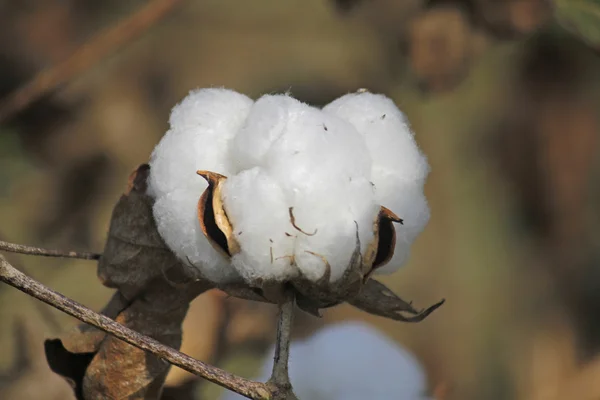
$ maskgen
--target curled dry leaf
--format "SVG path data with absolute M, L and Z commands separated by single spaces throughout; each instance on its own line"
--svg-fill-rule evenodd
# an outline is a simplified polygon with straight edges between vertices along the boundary
M 103 283 L 118 290 L 104 310 L 103 314 L 138 332 L 149 336 L 176 349 L 180 347 L 182 335 L 181 326 L 191 300 L 213 286 L 199 276 L 197 271 L 180 262 L 164 243 L 158 233 L 152 214 L 152 200 L 145 192 L 149 167 L 143 164 L 131 175 L 127 192 L 122 196 L 114 209 L 104 254 L 99 263 L 98 274 Z M 124 342 L 88 326 L 81 325 L 61 340 L 47 341 L 46 350 L 48 362 L 53 370 L 63 376 L 72 384 L 78 398 L 104 398 L 159 399 L 170 365 L 156 357 Z
M 371 314 L 384 317 L 398 321 L 409 322 L 420 322 L 443 304 L 445 299 L 423 310 L 416 310 L 411 304 L 404 301 L 383 284 L 373 279 L 367 282 L 358 296 L 348 301 L 353 306 Z M 409 314 L 411 316 L 406 316 L 401 313 Z

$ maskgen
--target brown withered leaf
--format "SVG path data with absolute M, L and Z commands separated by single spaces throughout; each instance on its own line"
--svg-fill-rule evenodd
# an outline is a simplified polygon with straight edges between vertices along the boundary
M 64 335 L 61 339 L 50 339 L 45 341 L 44 346 L 47 362 L 52 371 L 64 378 L 72 388 L 77 399 L 83 399 L 83 379 L 86 371 L 95 354 L 98 350 L 106 336 L 105 332 L 101 331 L 94 327 L 86 324 L 82 324 L 75 327 Z M 115 319 L 122 310 L 126 308 L 128 301 L 118 292 L 116 292 L 101 313 L 113 319 Z
M 170 368 L 169 364 L 133 346 L 86 325 L 82 325 L 77 327 L 62 340 L 46 340 L 46 355 L 51 368 L 66 379 L 72 386 L 78 399 L 95 398 L 159 399 L 165 378 Z M 200 293 L 211 287 L 204 282 L 193 282 L 175 287 L 172 283 L 161 276 L 149 283 L 141 295 L 123 309 L 114 319 L 118 322 L 140 333 L 150 336 L 171 347 L 178 349 L 181 343 L 182 333 L 181 326 L 191 300 Z M 115 298 L 123 299 L 118 292 L 110 303 L 118 303 Z M 110 310 L 105 309 L 104 314 L 112 317 Z
M 132 346 L 112 336 L 107 336 L 87 369 L 83 382 L 84 398 L 116 398 L 139 399 L 158 399 L 165 379 L 170 367 L 170 364 L 142 350 Z M 173 348 L 179 349 L 182 338 L 181 327 L 190 302 L 203 288 L 208 289 L 206 284 L 202 288 L 191 283 L 184 288 L 175 288 L 160 276 L 150 283 L 141 296 L 117 316 L 116 321 L 138 332 L 149 336 Z
M 151 337 L 178 350 L 182 339 L 182 324 L 191 300 L 213 286 L 197 274 L 195 270 L 180 262 L 164 243 L 158 233 L 152 214 L 152 199 L 145 193 L 149 167 L 142 164 L 130 177 L 128 189 L 114 208 L 105 252 L 98 265 L 98 275 L 104 284 L 118 289 L 102 313 L 131 329 Z M 53 370 L 63 376 L 72 385 L 78 398 L 159 399 L 170 365 L 160 359 L 94 328 L 82 324 L 61 340 L 47 341 L 46 348 L 48 362 Z
M 86 370 L 94 356 L 94 352 L 83 352 L 79 353 L 71 352 L 66 349 L 61 339 L 49 339 L 44 342 L 44 349 L 48 363 L 52 371 L 64 378 L 66 382 L 70 385 L 77 400 L 84 400 L 82 383 Z
M 173 267 L 179 267 L 195 274 L 196 272 L 182 264 L 168 248 L 158 233 L 152 212 L 153 199 L 146 194 L 146 183 L 149 173 L 149 168 L 148 164 L 143 164 L 130 176 L 128 190 L 119 200 L 114 208 L 107 240 L 104 252 L 98 266 L 98 275 L 103 284 L 109 287 L 116 288 L 128 299 L 133 299 L 150 281 Z
M 371 278 L 364 286 L 358 296 L 347 302 L 353 306 L 371 314 L 384 317 L 398 321 L 409 322 L 420 322 L 443 304 L 445 299 L 421 311 L 414 309 L 411 304 L 404 301 L 383 284 Z M 401 313 L 411 314 L 411 316 L 406 316 Z

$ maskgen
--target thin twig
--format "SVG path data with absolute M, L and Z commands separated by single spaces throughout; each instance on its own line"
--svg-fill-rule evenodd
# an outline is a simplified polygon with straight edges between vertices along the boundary
M 51 310 L 50 310 L 41 303 L 34 299 L 30 299 L 40 314 L 41 318 L 52 332 L 61 332 L 62 330 L 58 321 L 55 315 L 53 315 Z M 13 260 L 12 263 L 14 267 L 22 271 L 26 274 L 30 274 L 26 268 L 17 260 Z M 18 245 L 8 243 L 3 240 L 7 237 L 0 231 L 0 246 L 3 244 L 9 244 L 13 247 Z
M 97 35 L 78 49 L 67 59 L 38 74 L 31 80 L 9 95 L 0 104 L 0 123 L 6 120 L 11 116 L 26 108 L 32 103 L 47 93 L 98 63 L 106 56 L 112 53 L 117 49 L 138 36 L 159 21 L 184 0 L 154 0 L 127 18 L 105 31 Z
M 1 241 L 0 242 L 0 251 L 5 251 L 24 254 L 51 257 L 72 258 L 88 260 L 100 260 L 101 254 L 86 252 L 66 251 L 62 251 L 17 244 Z
M 274 361 L 272 373 L 268 383 L 275 387 L 274 394 L 274 399 L 296 400 L 292 390 L 292 386 L 290 382 L 288 368 L 289 354 L 294 307 L 295 305 L 293 291 L 288 289 L 285 294 L 286 299 L 279 307 L 276 342 L 275 347 Z
M 64 296 L 50 289 L 14 268 L 4 257 L 0 254 L 0 280 L 35 298 L 48 304 L 80 320 L 106 332 L 134 346 L 151 353 L 181 368 L 246 397 L 255 400 L 266 400 L 271 399 L 271 394 L 267 384 L 251 381 L 234 375 L 221 369 L 206 364 L 167 346 L 149 337 L 136 332 L 103 315 L 99 314 Z

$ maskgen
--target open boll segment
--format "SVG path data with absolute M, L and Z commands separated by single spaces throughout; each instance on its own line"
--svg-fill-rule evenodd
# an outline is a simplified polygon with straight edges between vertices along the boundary
M 283 274 L 270 282 L 260 277 L 244 276 L 244 270 L 240 271 L 241 275 L 258 290 L 268 287 L 270 295 L 275 297 L 268 300 L 278 301 L 277 297 L 282 293 L 284 284 L 290 284 L 296 288 L 300 297 L 299 301 L 306 303 L 306 309 L 318 309 L 338 304 L 357 294 L 361 287 L 376 269 L 388 263 L 393 258 L 396 241 L 395 223 L 403 224 L 403 220 L 386 207 L 382 206 L 372 222 L 373 238 L 363 253 L 358 233 L 358 224 L 353 220 L 356 227 L 355 248 L 341 278 L 332 281 L 332 269 L 327 258 L 320 254 L 309 250 L 303 252 L 321 260 L 325 267 L 324 273 L 317 280 L 309 278 L 297 264 L 296 253 L 278 258 L 285 264 L 282 269 L 288 268 L 292 273 Z M 199 199 L 197 208 L 199 224 L 209 243 L 224 257 L 231 259 L 240 256 L 242 248 L 236 236 L 236 229 L 230 220 L 222 196 L 227 177 L 211 171 L 198 170 L 197 174 L 206 180 L 208 186 Z M 307 232 L 297 225 L 292 207 L 288 207 L 289 223 L 296 232 L 294 235 L 284 232 L 289 241 L 293 241 L 295 235 L 314 236 L 318 231 Z M 271 246 L 269 265 L 265 268 L 278 268 L 274 264 L 276 260 Z M 242 235 L 244 231 L 238 231 L 237 235 Z M 281 289 L 273 291 L 274 287 Z

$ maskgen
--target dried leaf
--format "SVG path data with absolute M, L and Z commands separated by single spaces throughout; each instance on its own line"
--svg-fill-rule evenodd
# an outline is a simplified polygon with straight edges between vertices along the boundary
M 203 279 L 197 271 L 180 262 L 166 246 L 158 233 L 152 214 L 152 199 L 145 194 L 149 167 L 143 164 L 131 175 L 127 191 L 121 198 L 114 209 L 108 238 L 104 254 L 99 263 L 98 274 L 105 285 L 119 289 L 104 310 L 104 314 L 129 328 L 153 338 L 178 350 L 182 339 L 182 324 L 191 300 L 212 287 L 211 283 Z M 53 370 L 61 375 L 70 382 L 79 398 L 159 399 L 170 364 L 148 353 L 89 326 L 81 325 L 72 331 L 62 340 L 48 341 L 46 345 L 47 359 Z
M 153 399 L 159 398 L 162 385 L 170 367 L 168 363 L 140 349 L 134 347 L 112 336 L 107 336 L 88 368 L 83 383 L 84 397 L 89 398 L 108 398 Z M 117 317 L 116 321 L 142 334 L 150 336 L 171 347 L 178 349 L 181 343 L 182 334 L 181 325 L 187 311 L 190 298 L 183 296 L 160 277 L 150 285 L 143 294 Z
M 149 165 L 143 164 L 130 176 L 128 191 L 120 198 L 113 211 L 109 232 L 103 255 L 98 265 L 98 275 L 104 285 L 109 287 L 118 288 L 126 298 L 132 299 L 145 287 L 148 282 L 161 274 L 165 271 L 177 266 L 190 270 L 187 266 L 183 265 L 167 247 L 158 233 L 152 212 L 153 199 L 145 194 L 146 182 L 149 172 Z
M 411 304 L 404 301 L 383 284 L 373 279 L 367 282 L 358 296 L 348 301 L 353 306 L 371 314 L 405 322 L 420 322 L 443 304 L 446 300 L 442 300 L 424 310 L 419 311 L 413 308 Z M 412 315 L 406 316 L 401 313 L 407 313 Z
M 44 346 L 47 363 L 54 372 L 64 378 L 73 389 L 77 399 L 83 399 L 83 379 L 86 371 L 95 354 L 98 350 L 106 336 L 106 333 L 86 324 L 82 324 L 75 327 L 64 335 L 61 339 L 51 339 L 45 341 Z M 117 291 L 107 305 L 102 311 L 102 314 L 114 319 L 127 305 L 127 300 Z
M 82 324 L 75 327 L 70 331 L 65 334 L 62 338 L 62 344 L 67 351 L 73 353 L 96 353 L 106 335 L 106 333 L 92 326 L 86 324 Z M 128 306 L 129 302 L 122 296 L 120 292 L 116 292 L 101 312 L 101 314 L 108 316 L 110 318 L 115 319 L 119 314 L 123 310 Z
M 49 339 L 44 342 L 44 347 L 47 361 L 52 371 L 64 378 L 72 388 L 77 400 L 84 400 L 83 393 L 83 378 L 88 367 L 94 356 L 94 352 L 81 352 L 83 353 L 72 352 L 66 349 L 61 339 Z

